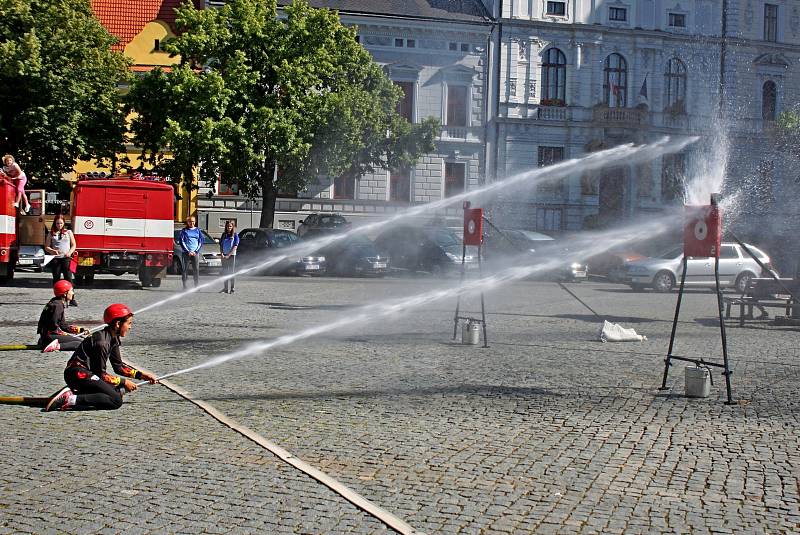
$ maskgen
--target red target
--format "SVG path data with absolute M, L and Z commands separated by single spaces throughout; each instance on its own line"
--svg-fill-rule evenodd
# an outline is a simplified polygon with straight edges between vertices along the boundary
M 482 243 L 482 233 L 483 209 L 479 208 L 474 209 L 470 208 L 465 208 L 464 213 L 464 226 L 463 233 L 465 245 L 469 245 L 480 246 Z
M 686 205 L 685 210 L 684 241 L 684 254 L 688 257 L 718 257 L 720 248 L 722 233 L 721 214 L 719 208 L 713 205 L 701 206 L 694 206 Z

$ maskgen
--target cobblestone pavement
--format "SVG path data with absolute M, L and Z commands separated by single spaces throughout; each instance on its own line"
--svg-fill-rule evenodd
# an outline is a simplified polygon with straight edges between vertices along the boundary
M 554 283 L 522 282 L 486 294 L 490 349 L 452 342 L 453 299 L 408 314 L 306 340 L 259 355 L 173 378 L 176 384 L 323 471 L 420 530 L 429 533 L 783 533 L 800 532 L 800 442 L 797 389 L 800 366 L 798 330 L 752 321 L 743 329 L 730 322 L 727 329 L 736 405 L 724 405 L 724 379 L 717 371 L 710 399 L 689 399 L 683 396 L 683 364 L 672 367 L 668 392 L 658 392 L 677 294 L 635 293 L 615 284 L 587 283 L 568 285 L 599 317 Z M 383 524 L 163 387 L 148 385 L 128 396 L 121 411 L 47 414 L 28 407 L 0 406 L 0 446 L 7 456 L 0 478 L 0 533 L 388 533 Z M 424 279 L 363 280 L 254 277 L 237 281 L 237 294 L 220 296 L 215 288 L 138 316 L 123 349 L 125 356 L 161 374 L 183 369 L 258 339 L 266 340 L 348 316 L 359 305 L 433 289 L 444 282 Z M 45 395 L 59 388 L 66 353 L 0 352 L 0 395 Z M 46 275 L 24 275 L 12 286 L 0 289 L 0 343 L 32 342 L 39 310 L 50 294 Z M 721 360 L 714 293 L 694 290 L 685 295 L 675 353 Z M 72 321 L 96 325 L 106 304 L 123 300 L 135 309 L 169 295 L 180 285 L 173 277 L 158 289 L 141 290 L 127 278 L 99 280 L 96 288 L 79 292 L 80 307 L 67 311 Z M 649 337 L 643 343 L 603 344 L 596 340 L 603 319 L 619 322 Z M 477 312 L 477 299 L 465 299 L 466 310 Z

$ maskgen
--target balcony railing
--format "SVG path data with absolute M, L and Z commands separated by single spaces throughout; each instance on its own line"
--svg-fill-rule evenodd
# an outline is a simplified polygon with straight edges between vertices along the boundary
M 564 106 L 538 106 L 536 113 L 536 118 L 540 120 L 557 121 L 566 121 L 568 118 L 568 108 Z
M 648 124 L 649 114 L 648 110 L 633 108 L 621 108 L 595 107 L 593 110 L 593 121 L 610 125 L 629 126 L 638 126 Z
M 442 125 L 439 137 L 440 140 L 450 140 L 472 142 L 482 142 L 483 127 L 476 127 L 456 126 Z

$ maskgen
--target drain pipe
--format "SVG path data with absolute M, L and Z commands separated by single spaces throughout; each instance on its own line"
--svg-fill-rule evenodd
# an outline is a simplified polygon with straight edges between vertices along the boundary
M 729 0 L 723 0 L 721 7 L 722 11 L 721 16 L 721 35 L 720 58 L 719 100 L 718 111 L 718 116 L 722 118 L 724 111 L 725 87 L 725 68 L 727 48 L 727 41 L 728 7 Z

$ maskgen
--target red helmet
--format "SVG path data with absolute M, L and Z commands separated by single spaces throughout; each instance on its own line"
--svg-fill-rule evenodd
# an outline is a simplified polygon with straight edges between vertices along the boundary
M 63 296 L 73 289 L 73 284 L 67 280 L 62 279 L 54 283 L 53 288 L 54 295 L 57 297 Z
M 117 319 L 126 318 L 133 315 L 133 311 L 125 304 L 110 304 L 105 310 L 103 315 L 103 319 L 104 323 L 109 324 L 113 321 Z

